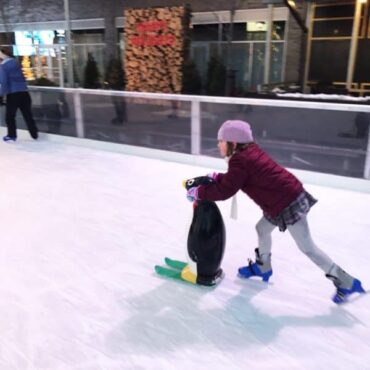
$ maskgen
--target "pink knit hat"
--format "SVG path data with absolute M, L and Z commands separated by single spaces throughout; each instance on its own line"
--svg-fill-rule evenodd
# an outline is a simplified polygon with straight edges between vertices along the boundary
M 241 143 L 248 143 L 254 141 L 251 128 L 249 123 L 243 121 L 237 120 L 228 120 L 223 123 L 220 128 L 218 132 L 218 140 L 222 140 L 230 142 Z

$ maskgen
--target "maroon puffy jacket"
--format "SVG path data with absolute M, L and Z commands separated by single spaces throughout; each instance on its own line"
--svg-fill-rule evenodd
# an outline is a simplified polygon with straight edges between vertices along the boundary
M 216 183 L 199 187 L 198 197 L 202 200 L 216 201 L 228 199 L 240 190 L 247 194 L 256 204 L 260 206 L 264 213 L 272 217 L 276 217 L 280 212 L 296 199 L 303 190 L 302 183 L 295 176 L 278 164 L 256 144 L 252 143 L 245 148 L 231 156 L 229 161 L 227 173 L 218 175 Z

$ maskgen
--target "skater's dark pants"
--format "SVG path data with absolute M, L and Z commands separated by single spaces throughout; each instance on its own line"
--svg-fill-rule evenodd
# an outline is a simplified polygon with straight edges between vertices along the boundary
M 28 92 L 24 91 L 25 92 L 18 92 L 12 93 L 7 95 L 6 102 L 6 121 L 8 132 L 8 136 L 15 137 L 17 136 L 16 131 L 16 120 L 15 120 L 17 109 L 20 109 L 28 129 L 30 133 L 33 138 L 37 138 L 38 130 L 35 122 L 33 118 L 31 107 L 31 98 Z

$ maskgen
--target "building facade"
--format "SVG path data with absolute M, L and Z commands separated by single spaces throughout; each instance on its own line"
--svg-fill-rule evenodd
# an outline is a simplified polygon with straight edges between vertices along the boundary
M 257 91 L 264 85 L 283 83 L 306 85 L 323 81 L 346 85 L 355 21 L 356 1 L 315 2 L 297 1 L 293 6 L 293 13 L 285 1 L 269 0 L 215 0 L 211 2 L 188 0 L 192 12 L 190 57 L 194 61 L 203 80 L 206 79 L 210 57 L 218 57 L 225 66 L 234 88 L 241 96 L 244 92 Z M 95 0 L 58 0 L 51 3 L 45 0 L 3 0 L 0 12 L 0 44 L 13 44 L 15 54 L 21 61 L 27 78 L 32 79 L 43 76 L 62 86 L 74 85 L 84 86 L 84 72 L 89 56 L 96 62 L 102 87 L 109 59 L 122 56 L 125 50 L 124 39 L 124 9 L 183 5 L 184 1 L 170 0 L 129 0 L 123 1 L 107 0 L 103 2 Z M 369 20 L 368 4 L 362 4 L 359 30 L 360 36 L 356 46 L 358 55 L 353 75 L 354 84 L 366 84 L 370 79 L 364 59 L 367 55 L 369 36 Z M 342 61 L 333 64 L 333 59 Z

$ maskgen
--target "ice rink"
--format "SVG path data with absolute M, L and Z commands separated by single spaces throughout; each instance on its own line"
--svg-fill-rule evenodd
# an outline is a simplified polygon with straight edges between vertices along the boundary
M 205 174 L 213 169 L 151 159 L 41 139 L 37 142 L 22 138 L 15 144 L 0 143 L 0 370 L 147 370 L 152 369 L 209 370 L 264 369 L 345 370 L 370 369 L 370 295 L 366 294 L 346 305 L 337 306 L 330 300 L 335 288 L 319 269 L 299 251 L 288 233 L 273 232 L 273 275 L 268 284 L 253 280 L 240 280 L 236 275 L 237 268 L 246 263 L 256 246 L 255 225 L 261 215 L 260 209 L 243 194 L 238 195 L 239 219 L 230 219 L 230 201 L 219 203 L 227 229 L 226 251 L 222 265 L 226 278 L 214 289 L 166 280 L 155 275 L 153 266 L 162 262 L 165 256 L 184 260 L 186 256 L 186 240 L 192 214 L 192 205 L 186 199 L 181 180 Z M 370 194 L 330 188 L 306 183 L 306 187 L 319 201 L 309 213 L 312 234 L 317 244 L 347 271 L 362 280 L 365 290 L 370 288 Z

